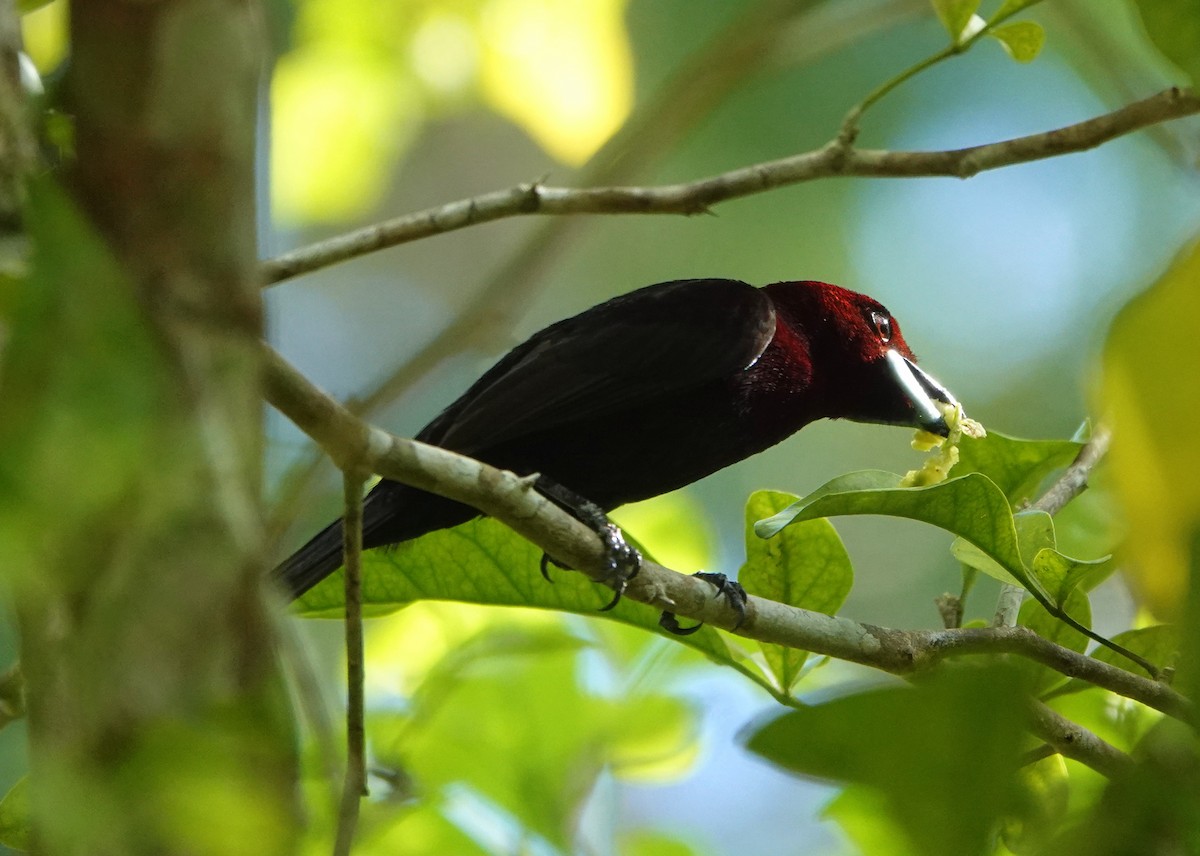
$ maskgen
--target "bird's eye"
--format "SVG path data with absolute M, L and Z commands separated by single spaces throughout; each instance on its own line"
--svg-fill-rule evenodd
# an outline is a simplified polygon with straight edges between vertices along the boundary
M 885 344 L 889 342 L 892 336 L 892 329 L 891 320 L 885 315 L 878 312 L 871 312 L 871 320 L 875 330 L 881 341 Z

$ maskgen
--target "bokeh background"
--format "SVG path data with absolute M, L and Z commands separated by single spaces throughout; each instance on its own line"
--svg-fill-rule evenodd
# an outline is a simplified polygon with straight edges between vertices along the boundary
M 547 323 L 639 286 L 668 279 L 716 275 L 758 283 L 819 278 L 869 293 L 891 308 L 921 359 L 988 428 L 1026 437 L 1068 437 L 1092 415 L 1099 351 L 1114 312 L 1156 277 L 1200 225 L 1195 123 L 1175 123 L 1122 139 L 1088 153 L 957 179 L 838 179 L 815 182 L 720 205 L 709 216 L 526 217 L 480 226 L 382 252 L 275 286 L 267 292 L 270 339 L 307 375 L 340 398 L 368 398 L 420 353 L 423 362 L 377 400 L 370 418 L 398 434 L 412 435 L 505 350 Z M 875 86 L 944 46 L 947 36 L 926 0 L 840 0 L 296 0 L 267 5 L 275 61 L 263 93 L 260 246 L 265 257 L 389 217 L 533 180 L 559 185 L 676 183 L 818 147 L 834 136 L 845 112 Z M 774 709 L 771 699 L 747 682 L 659 640 L 631 637 L 593 622 L 448 605 L 420 605 L 372 622 L 369 666 L 373 711 L 404 711 L 424 677 L 493 622 L 550 622 L 591 646 L 625 646 L 621 670 L 593 650 L 573 653 L 562 675 L 583 694 L 618 695 L 649 684 L 680 702 L 658 743 L 627 765 L 606 760 L 578 797 L 575 823 L 590 852 L 837 853 L 849 847 L 842 828 L 820 815 L 834 791 L 778 774 L 737 746 L 736 732 Z M 1187 79 L 1154 49 L 1125 0 L 1055 0 L 1029 10 L 1049 35 L 1037 60 L 1018 64 L 991 40 L 909 81 L 864 116 L 859 146 L 896 149 L 949 149 L 1042 131 L 1094 116 Z M 904 471 L 920 463 L 903 429 L 822 422 L 762 455 L 675 494 L 616 515 L 662 559 L 680 570 L 736 571 L 742 557 L 743 505 L 751 490 L 771 488 L 804 494 L 837 474 L 867 467 Z M 937 626 L 933 597 L 961 585 L 947 535 L 913 523 L 857 517 L 836 522 L 856 565 L 857 582 L 843 613 L 860 621 L 903 627 Z M 341 485 L 331 467 L 310 470 L 299 491 L 294 476 L 312 455 L 302 434 L 269 412 L 268 487 L 279 506 L 278 555 L 284 555 L 337 513 Z M 497 852 L 556 852 L 495 800 L 465 786 L 443 797 L 439 810 L 472 845 Z M 340 631 L 333 623 L 303 622 L 296 633 L 335 712 Z M 60 61 L 65 4 L 58 0 L 26 19 L 28 48 L 43 69 Z M 1070 540 L 1070 526 L 1120 539 L 1101 471 L 1097 488 L 1067 514 L 1060 537 Z M 806 700 L 881 676 L 837 664 L 815 670 L 798 691 Z M 1118 577 L 1094 598 L 1100 631 L 1129 626 L 1130 600 Z M 422 350 L 466 311 L 471 319 L 450 347 Z M 971 600 L 969 615 L 988 616 L 996 598 L 985 581 Z M 545 686 L 523 703 L 547 706 L 560 687 Z

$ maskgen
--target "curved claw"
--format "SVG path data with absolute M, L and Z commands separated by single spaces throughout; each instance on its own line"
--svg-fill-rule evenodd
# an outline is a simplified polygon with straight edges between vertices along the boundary
M 673 612 L 665 611 L 660 614 L 659 625 L 664 629 L 675 636 L 689 636 L 700 630 L 704 625 L 702 621 L 693 626 L 685 628 L 678 623 L 677 617 Z
M 600 607 L 598 611 L 603 612 L 610 611 L 615 608 L 623 597 L 626 586 L 625 582 L 623 581 L 616 584 L 613 598 L 604 606 Z
M 548 553 L 543 552 L 540 560 L 539 567 L 541 575 L 549 584 L 554 582 L 549 573 L 549 565 L 552 560 Z

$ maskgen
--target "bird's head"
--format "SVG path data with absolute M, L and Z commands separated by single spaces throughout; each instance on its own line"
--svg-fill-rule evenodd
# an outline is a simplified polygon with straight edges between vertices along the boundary
M 766 288 L 784 320 L 798 330 L 807 344 L 813 372 L 814 392 L 819 395 L 826 416 L 864 422 L 909 426 L 943 436 L 948 434 L 947 422 L 936 402 L 954 405 L 958 402 L 948 390 L 918 366 L 914 355 L 904 339 L 897 321 L 882 304 L 869 297 L 835 285 L 811 281 L 778 283 Z

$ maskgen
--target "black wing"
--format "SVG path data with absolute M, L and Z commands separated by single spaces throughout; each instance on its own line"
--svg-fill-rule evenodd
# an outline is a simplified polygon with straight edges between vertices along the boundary
M 532 433 L 583 420 L 606 418 L 661 396 L 731 375 L 755 362 L 775 334 L 775 311 L 767 294 L 743 282 L 723 279 L 697 279 L 658 283 L 618 297 L 541 330 L 506 355 L 420 433 L 417 439 L 469 454 Z

